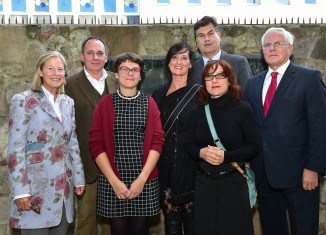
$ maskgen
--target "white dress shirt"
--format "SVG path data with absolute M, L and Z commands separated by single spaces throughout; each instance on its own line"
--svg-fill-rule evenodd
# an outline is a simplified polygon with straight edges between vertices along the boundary
M 276 71 L 272 70 L 269 66 L 269 68 L 264 81 L 262 93 L 262 103 L 264 104 L 265 99 L 267 91 L 271 82 L 271 73 Z M 290 60 L 288 60 L 288 61 L 277 69 L 276 72 L 278 72 L 277 77 L 277 88 L 286 70 L 290 63 Z
M 94 88 L 102 95 L 104 91 L 105 87 L 105 80 L 107 76 L 107 73 L 103 67 L 102 71 L 102 75 L 100 79 L 98 80 L 92 77 L 92 75 L 88 73 L 84 66 L 84 70 L 87 78 Z

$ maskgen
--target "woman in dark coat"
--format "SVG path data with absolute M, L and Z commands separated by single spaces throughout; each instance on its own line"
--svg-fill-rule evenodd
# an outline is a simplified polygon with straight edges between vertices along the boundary
M 161 157 L 158 163 L 160 185 L 161 189 L 161 205 L 164 216 L 165 226 L 165 235 L 187 235 L 192 234 L 192 226 L 193 220 L 192 215 L 195 168 L 195 162 L 190 158 L 185 149 L 184 144 L 190 120 L 190 111 L 197 102 L 197 91 L 200 85 L 193 85 L 188 75 L 189 69 L 192 69 L 192 62 L 194 58 L 194 53 L 191 47 L 187 43 L 180 42 L 171 46 L 165 58 L 165 76 L 167 83 L 153 92 L 153 97 L 157 103 L 161 113 L 161 118 L 166 140 L 163 149 Z

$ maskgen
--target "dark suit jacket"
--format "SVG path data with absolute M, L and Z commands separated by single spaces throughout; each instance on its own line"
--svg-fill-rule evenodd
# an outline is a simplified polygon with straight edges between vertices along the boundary
M 88 143 L 89 135 L 89 131 L 91 127 L 92 123 L 93 115 L 93 111 L 97 105 L 97 101 L 92 90 L 92 84 L 88 81 L 83 68 L 83 70 L 67 78 L 66 81 L 65 91 L 67 95 L 74 99 L 75 105 L 76 127 L 76 131 L 81 153 L 81 157 L 84 167 L 85 177 L 86 183 L 90 183 L 94 182 L 97 178 L 98 174 L 98 169 L 89 149 Z M 113 73 L 108 72 L 108 76 L 106 79 L 106 83 L 109 93 L 114 93 L 117 89 L 117 85 L 116 80 Z
M 324 173 L 326 168 L 326 89 L 319 71 L 296 65 L 291 62 L 281 80 L 279 84 L 266 117 L 266 119 L 263 114 L 262 93 L 263 84 L 267 71 L 263 72 L 249 80 L 245 92 L 245 96 L 247 100 L 252 106 L 261 141 L 262 151 L 251 163 L 252 167 L 256 174 L 256 180 L 258 184 L 264 166 L 270 185 L 276 188 L 283 188 L 296 187 L 302 185 L 302 173 L 304 168 L 318 172 Z
M 221 54 L 221 58 L 220 59 L 227 61 L 231 66 L 235 72 L 236 75 L 238 80 L 238 84 L 239 84 L 243 93 L 249 79 L 252 75 L 250 67 L 248 61 L 245 57 L 239 55 L 227 54 L 226 54 L 222 52 Z M 190 76 L 193 82 L 193 83 L 202 84 L 201 71 L 204 66 L 204 62 L 202 58 L 200 58 L 195 62 L 192 70 L 191 71 Z

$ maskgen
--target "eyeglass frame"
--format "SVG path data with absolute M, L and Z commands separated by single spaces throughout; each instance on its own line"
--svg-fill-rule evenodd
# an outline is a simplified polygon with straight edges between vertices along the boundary
M 122 66 L 117 69 L 118 70 L 123 74 L 129 74 L 131 70 L 131 72 L 132 75 L 137 75 L 141 73 L 142 69 L 137 67 L 131 69 L 125 66 Z
M 204 77 L 204 80 L 207 81 L 211 81 L 215 79 L 220 80 L 226 79 L 227 78 L 227 74 L 226 76 L 225 72 L 221 72 L 223 73 L 213 74 L 209 74 Z M 208 78 L 210 79 L 207 79 Z
M 277 49 L 282 47 L 286 45 L 290 45 L 290 44 L 285 42 L 279 41 L 278 41 L 274 43 L 264 43 L 262 46 L 263 50 L 267 50 L 272 48 L 272 47 Z

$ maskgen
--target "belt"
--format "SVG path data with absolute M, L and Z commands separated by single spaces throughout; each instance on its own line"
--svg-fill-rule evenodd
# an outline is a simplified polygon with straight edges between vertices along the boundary
M 210 179 L 214 179 L 221 178 L 228 176 L 232 174 L 240 172 L 236 169 L 235 169 L 228 171 L 224 171 L 213 173 L 205 172 L 202 168 L 198 167 L 198 172 L 202 175 L 203 175 L 208 178 Z

